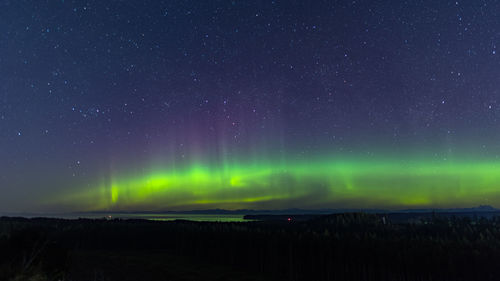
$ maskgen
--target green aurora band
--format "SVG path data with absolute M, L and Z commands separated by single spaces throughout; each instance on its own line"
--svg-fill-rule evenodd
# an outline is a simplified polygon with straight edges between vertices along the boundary
M 256 163 L 233 165 L 211 165 L 193 164 L 181 169 L 158 169 L 143 175 L 114 176 L 109 180 L 104 180 L 94 188 L 82 189 L 56 197 L 52 204 L 57 204 L 81 211 L 102 210 L 127 211 L 150 210 L 189 210 L 215 208 L 233 209 L 328 208 L 378 208 L 461 207 L 488 204 L 499 207 L 500 191 L 500 164 L 493 161 L 474 162 L 426 161 L 415 161 L 411 162 L 398 160 L 377 161 L 369 160 L 352 160 L 348 161 L 297 161 L 274 163 Z

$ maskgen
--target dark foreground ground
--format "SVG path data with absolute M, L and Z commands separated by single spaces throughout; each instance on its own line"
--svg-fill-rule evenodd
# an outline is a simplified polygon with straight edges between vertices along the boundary
M 219 223 L 183 221 L 165 222 L 138 220 L 81 220 L 0 218 L 0 280 L 110 280 L 152 280 L 393 280 L 500 280 L 500 218 L 493 216 L 488 218 L 466 217 L 432 217 L 421 221 L 401 222 L 375 215 L 354 213 L 314 217 L 301 220 L 275 220 L 241 223 Z

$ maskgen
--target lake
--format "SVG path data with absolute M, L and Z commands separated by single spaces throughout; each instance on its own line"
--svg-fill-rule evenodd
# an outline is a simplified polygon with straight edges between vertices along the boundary
M 14 217 L 17 216 L 30 218 L 41 217 L 71 219 L 85 218 L 94 219 L 106 218 L 109 219 L 121 218 L 119 219 L 143 219 L 159 221 L 190 220 L 191 221 L 222 222 L 248 222 L 254 220 L 247 220 L 243 219 L 244 214 L 185 214 L 179 213 L 155 214 L 133 213 L 79 213 L 57 214 L 28 214 L 1 214 Z

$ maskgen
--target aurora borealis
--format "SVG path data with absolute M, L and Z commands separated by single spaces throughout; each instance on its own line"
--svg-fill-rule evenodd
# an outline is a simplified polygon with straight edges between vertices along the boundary
M 387 161 L 344 160 L 339 162 L 323 161 L 313 161 L 274 163 L 257 163 L 250 165 L 236 165 L 231 167 L 211 165 L 197 165 L 174 171 L 159 170 L 140 176 L 128 176 L 113 178 L 94 188 L 70 195 L 61 196 L 58 201 L 68 200 L 67 204 L 82 204 L 78 208 L 93 210 L 116 210 L 139 209 L 162 210 L 167 205 L 171 210 L 188 208 L 192 209 L 215 208 L 239 209 L 250 208 L 284 208 L 289 207 L 314 208 L 335 206 L 347 208 L 361 204 L 366 208 L 373 208 L 384 206 L 388 208 L 421 207 L 448 207 L 465 206 L 490 202 L 494 204 L 499 195 L 497 185 L 500 178 L 500 166 L 496 162 L 472 163 L 447 163 Z
M 0 212 L 144 211 L 222 209 L 355 208 L 389 209 L 470 207 L 480 205 L 500 206 L 500 121 L 499 60 L 496 48 L 500 38 L 500 4 L 493 1 L 384 1 L 190 1 L 25 1 L 0 1 Z

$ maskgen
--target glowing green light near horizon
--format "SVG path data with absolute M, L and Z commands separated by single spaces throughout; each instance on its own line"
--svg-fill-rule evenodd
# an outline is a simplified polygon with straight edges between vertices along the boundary
M 66 194 L 57 199 L 59 203 L 71 205 L 80 210 L 172 210 L 218 208 L 235 209 L 252 208 L 261 209 L 300 208 L 393 208 L 416 207 L 459 207 L 486 204 L 497 206 L 500 198 L 500 163 L 490 162 L 462 162 L 458 163 L 423 161 L 406 162 L 394 160 L 378 161 L 371 160 L 329 161 L 292 161 L 280 164 L 269 162 L 220 166 L 198 164 L 189 166 L 184 169 L 156 169 L 145 175 L 133 176 L 121 176 L 115 175 L 111 183 L 105 183 L 98 187 L 71 194 Z

